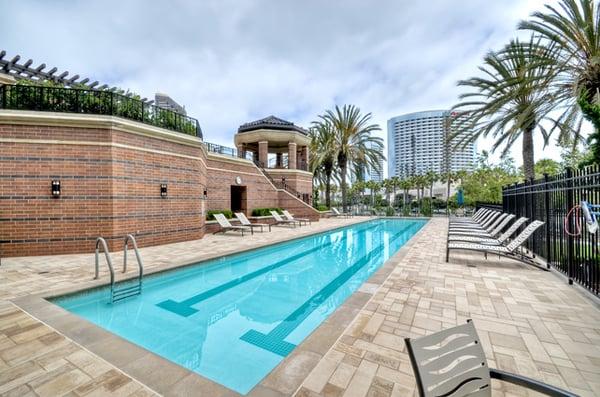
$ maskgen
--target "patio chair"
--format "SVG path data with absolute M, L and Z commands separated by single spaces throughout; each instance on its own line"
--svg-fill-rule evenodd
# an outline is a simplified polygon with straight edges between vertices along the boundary
M 470 233 L 463 233 L 449 234 L 448 241 L 452 241 L 477 242 L 491 240 L 497 240 L 501 243 L 503 243 L 515 233 L 519 227 L 525 223 L 529 218 L 521 217 L 516 221 L 501 235 L 496 239 L 495 236 L 501 231 L 500 226 L 490 233 L 484 233 L 478 234 L 474 232 Z
M 489 232 L 495 229 L 503 220 L 511 215 L 507 213 L 503 213 L 490 222 L 486 222 L 486 225 L 482 225 L 478 226 L 473 225 L 472 227 L 460 226 L 453 226 L 449 228 L 449 231 L 466 231 L 479 230 L 483 232 Z M 511 216 L 514 217 L 514 215 Z
M 340 212 L 337 208 L 333 207 L 331 209 L 334 215 L 334 216 L 339 217 L 344 217 L 348 218 L 352 216 L 352 214 L 344 212 Z
M 564 397 L 576 397 L 576 394 L 536 380 L 519 375 L 488 367 L 484 351 L 472 320 L 468 320 L 465 324 L 415 339 L 405 338 L 405 342 L 415 376 L 420 397 L 459 397 L 463 396 L 488 397 L 492 395 L 491 379 L 496 379 L 530 389 L 537 392 L 551 396 Z
M 274 226 L 275 225 L 291 225 L 296 228 L 296 224 L 300 223 L 296 221 L 292 221 L 285 219 L 283 219 L 280 215 L 280 214 L 275 211 L 270 211 L 271 214 L 275 220 Z
M 459 223 L 476 221 L 486 214 L 491 210 L 485 208 L 481 208 L 474 213 L 473 216 L 469 217 L 453 217 L 450 219 L 450 223 Z
M 532 258 L 530 258 L 517 252 L 517 250 L 525 241 L 531 237 L 536 230 L 544 224 L 544 222 L 535 220 L 531 223 L 507 245 L 494 245 L 477 243 L 459 242 L 447 242 L 446 259 L 448 263 L 450 250 L 470 250 L 484 253 L 486 259 L 488 253 L 492 253 L 529 264 L 533 265 L 543 270 L 548 270 L 538 265 Z
M 450 235 L 477 236 L 490 237 L 494 237 L 500 233 L 508 224 L 511 220 L 515 218 L 515 214 L 510 214 L 496 225 L 492 227 L 491 231 L 467 230 L 462 230 L 454 229 L 454 231 L 449 231 L 448 234 Z
M 241 225 L 243 226 L 247 226 L 253 229 L 256 227 L 260 227 L 262 233 L 264 227 L 268 227 L 270 232 L 271 230 L 271 226 L 270 224 L 262 223 L 253 223 L 248 219 L 244 213 L 238 212 L 240 213 L 235 213 L 236 218 L 239 220 Z
M 282 212 L 286 219 L 292 221 L 298 221 L 301 225 L 302 223 L 302 221 L 305 225 L 307 224 L 311 225 L 311 220 L 307 218 L 296 218 L 286 210 L 283 210 Z
M 495 221 L 498 217 L 502 215 L 502 212 L 498 211 L 493 211 L 482 218 L 480 222 L 470 223 L 463 223 L 459 226 L 454 224 L 450 225 L 450 229 L 458 229 L 456 228 L 465 229 L 483 229 L 487 227 Z
M 240 231 L 243 237 L 245 231 L 250 231 L 253 235 L 253 229 L 247 226 L 234 226 L 227 220 L 223 214 L 219 213 L 220 214 L 214 214 L 214 217 L 217 221 L 221 227 L 221 229 L 213 233 L 214 234 L 221 232 L 224 234 L 228 231 Z

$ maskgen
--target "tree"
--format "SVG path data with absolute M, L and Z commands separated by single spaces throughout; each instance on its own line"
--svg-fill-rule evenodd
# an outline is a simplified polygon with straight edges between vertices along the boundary
M 521 22 L 518 28 L 532 31 L 556 49 L 556 59 L 558 66 L 553 77 L 553 84 L 556 94 L 554 99 L 568 109 L 562 116 L 562 120 L 571 121 L 575 120 L 578 105 L 585 118 L 593 124 L 595 131 L 587 138 L 595 162 L 600 162 L 600 65 L 598 61 L 600 57 L 600 16 L 598 3 L 593 0 L 561 0 L 557 7 L 546 5 L 545 12 L 534 12 L 530 20 Z M 579 138 L 578 128 L 575 134 Z M 573 141 L 577 144 L 578 138 Z
M 382 185 L 385 191 L 386 195 L 386 199 L 388 203 L 388 206 L 392 207 L 390 195 L 394 189 L 392 180 L 390 179 L 385 179 L 382 181 Z
M 337 165 L 339 168 L 342 191 L 342 206 L 346 211 L 346 180 L 348 168 L 353 164 L 360 163 L 368 166 L 372 169 L 379 169 L 380 161 L 384 159 L 382 152 L 383 148 L 383 141 L 381 138 L 372 136 L 372 133 L 381 130 L 379 125 L 370 123 L 372 117 L 371 112 L 363 115 L 358 107 L 351 105 L 345 105 L 341 108 L 336 105 L 334 110 L 327 110 L 325 114 L 320 116 L 320 123 L 330 124 L 335 134 L 336 155 Z
M 551 159 L 545 158 L 547 159 L 541 159 L 536 162 L 535 167 L 535 172 L 536 178 L 540 178 L 544 176 L 544 174 L 553 175 L 558 174 L 561 170 L 561 164 Z
M 546 145 L 554 128 L 547 131 L 540 122 L 551 119 L 549 113 L 555 109 L 555 103 L 546 90 L 552 80 L 555 64 L 553 47 L 541 45 L 533 36 L 528 43 L 523 43 L 516 39 L 511 41 L 505 48 L 497 52 L 490 52 L 484 59 L 484 65 L 480 67 L 483 76 L 460 81 L 458 85 L 472 90 L 460 96 L 461 102 L 453 108 L 462 114 L 455 120 L 456 128 L 450 139 L 457 139 L 458 145 L 473 141 L 478 137 L 491 135 L 496 139 L 492 151 L 504 146 L 502 153 L 503 157 L 518 138 L 522 138 L 522 153 L 525 178 L 534 178 L 534 131 L 538 130 L 543 134 Z
M 330 124 L 326 123 L 313 123 L 313 127 L 308 131 L 311 138 L 310 149 L 311 156 L 309 165 L 315 179 L 322 182 L 325 186 L 326 207 L 331 208 L 331 193 L 332 177 L 334 170 L 337 153 L 336 148 L 335 133 Z
M 520 180 L 520 177 L 516 171 L 501 164 L 492 164 L 486 161 L 479 161 L 479 164 L 475 170 L 471 172 L 461 172 L 460 179 L 464 194 L 465 204 L 472 205 L 477 202 L 498 203 L 502 203 L 502 188 L 507 185 L 512 184 Z
M 394 203 L 395 205 L 397 200 L 396 195 L 397 189 L 401 187 L 401 181 L 399 177 L 398 176 L 394 176 L 390 178 L 390 182 L 392 189 L 394 199 Z
M 408 202 L 408 195 L 409 189 L 411 189 L 413 185 L 411 178 L 405 178 L 400 181 L 400 187 L 403 191 L 403 206 L 406 206 Z
M 366 187 L 370 190 L 371 194 L 371 198 L 372 206 L 375 206 L 375 196 L 379 191 L 382 185 L 378 182 L 373 180 L 370 180 L 366 182 Z
M 429 187 L 430 193 L 430 197 L 433 198 L 433 184 L 439 179 L 437 173 L 431 170 L 427 171 L 425 175 L 425 179 Z

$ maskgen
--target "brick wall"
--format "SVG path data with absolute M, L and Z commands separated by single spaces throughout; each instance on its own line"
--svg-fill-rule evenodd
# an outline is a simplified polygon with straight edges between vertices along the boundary
M 2 256 L 19 256 L 84 252 L 92 252 L 96 237 L 105 236 L 111 250 L 121 249 L 125 233 L 135 233 L 139 247 L 201 238 L 204 233 L 204 217 L 201 213 L 203 192 L 206 184 L 206 170 L 203 164 L 204 154 L 201 148 L 109 128 L 94 128 L 12 125 L 0 125 L 0 136 L 6 140 L 0 147 L 0 239 L 10 241 L 1 246 Z M 61 198 L 52 198 L 50 186 L 52 180 L 61 180 Z M 168 196 L 161 199 L 159 186 L 163 183 L 168 184 Z

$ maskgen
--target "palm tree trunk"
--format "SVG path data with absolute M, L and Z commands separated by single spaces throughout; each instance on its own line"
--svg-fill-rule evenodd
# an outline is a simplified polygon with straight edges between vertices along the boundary
M 326 204 L 327 208 L 331 208 L 331 172 L 328 172 L 326 175 Z
M 346 178 L 347 166 L 347 162 L 344 158 L 343 160 L 340 164 L 341 182 L 342 202 L 342 204 L 343 212 L 347 212 L 346 193 L 347 195 Z
M 535 178 L 534 161 L 533 131 L 533 129 L 526 129 L 523 133 L 522 151 L 524 176 L 526 180 L 530 180 Z

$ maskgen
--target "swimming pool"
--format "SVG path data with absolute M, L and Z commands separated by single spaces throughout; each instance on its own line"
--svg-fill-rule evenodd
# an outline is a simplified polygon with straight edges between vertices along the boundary
M 184 268 L 145 277 L 142 295 L 110 305 L 108 287 L 52 299 L 54 303 L 126 339 L 186 368 L 243 394 L 248 392 L 277 365 L 425 224 L 424 220 L 378 219 L 239 254 L 219 258 Z

